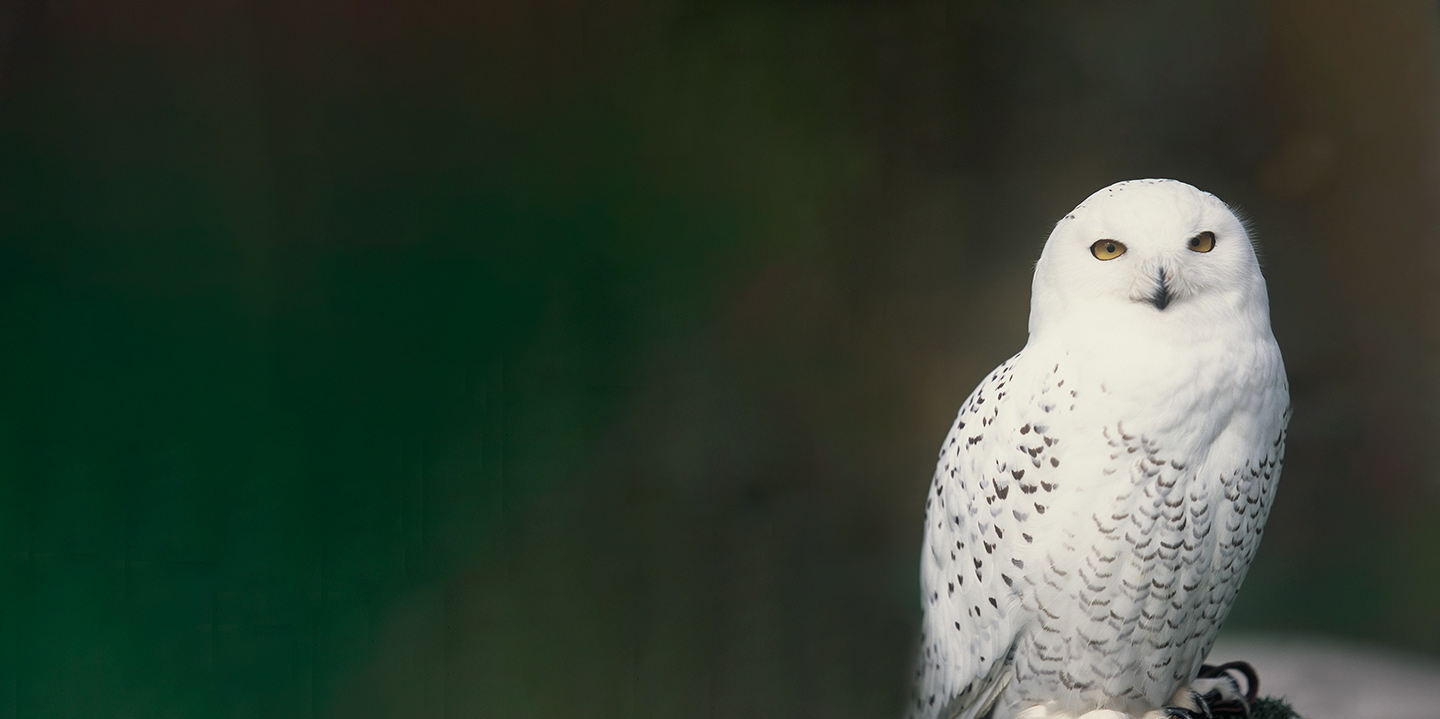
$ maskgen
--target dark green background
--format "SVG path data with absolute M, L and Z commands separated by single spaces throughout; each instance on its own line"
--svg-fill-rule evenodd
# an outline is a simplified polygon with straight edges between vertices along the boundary
M 919 616 L 916 573 L 924 492 L 936 449 L 959 403 L 986 371 L 1024 344 L 1030 268 L 1053 222 L 1096 188 L 1128 177 L 1175 176 L 1215 192 L 1247 212 L 1259 241 L 1295 399 L 1291 444 L 1277 510 L 1230 629 L 1317 631 L 1440 653 L 1440 466 L 1434 455 L 1440 382 L 1440 32 L 1435 3 L 1285 2 L 482 2 L 70 1 L 0 4 L 0 717 L 880 717 L 900 710 Z

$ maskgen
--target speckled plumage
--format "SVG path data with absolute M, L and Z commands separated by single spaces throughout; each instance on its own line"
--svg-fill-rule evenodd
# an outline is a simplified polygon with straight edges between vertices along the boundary
M 1219 199 L 1176 180 L 1144 180 L 1116 184 L 1093 195 L 1057 224 L 1036 267 L 1028 344 L 986 378 L 964 403 L 944 443 L 928 495 L 922 566 L 924 622 L 912 716 L 918 719 L 1041 717 L 1151 715 L 1194 679 L 1235 597 L 1258 543 L 1278 481 L 1290 400 L 1281 355 L 1270 331 L 1266 288 L 1243 223 Z M 1123 255 L 1104 261 L 1089 248 L 1099 239 L 1123 242 Z M 1213 251 L 1196 251 L 1191 240 L 1206 232 L 1214 234 Z

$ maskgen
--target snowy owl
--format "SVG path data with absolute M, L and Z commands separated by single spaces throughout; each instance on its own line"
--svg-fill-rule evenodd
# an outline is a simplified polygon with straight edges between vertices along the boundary
M 1221 200 L 1182 182 L 1155 179 L 1122 182 L 1097 191 L 1057 223 L 1034 272 L 1028 344 L 988 376 L 965 401 L 942 446 L 928 498 L 921 573 L 924 619 L 911 716 L 920 719 L 1192 718 L 1209 716 L 1206 699 L 1234 703 L 1239 683 L 1197 678 L 1257 548 L 1278 482 L 1289 415 L 1289 392 L 1281 354 L 1271 332 L 1266 286 L 1245 226 Z

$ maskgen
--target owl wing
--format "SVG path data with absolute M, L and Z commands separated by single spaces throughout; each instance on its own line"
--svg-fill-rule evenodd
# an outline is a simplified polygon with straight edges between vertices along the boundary
M 1286 434 L 1291 412 L 1288 402 L 1288 385 L 1279 393 L 1285 409 L 1275 422 L 1254 428 L 1248 433 L 1254 441 L 1239 454 L 1246 457 L 1242 464 L 1237 458 L 1224 463 L 1237 468 L 1232 471 L 1217 473 L 1223 486 L 1224 501 L 1219 503 L 1215 525 L 1217 537 L 1206 600 L 1201 609 L 1201 617 L 1212 626 L 1221 626 L 1225 620 L 1256 552 L 1275 496 L 1285 452 Z M 1214 639 L 1213 633 L 1207 640 L 1201 654 L 1208 654 Z
M 1013 675 L 1013 651 L 1019 631 L 1026 623 L 1019 592 L 1025 586 L 1023 557 L 1017 556 L 1028 540 L 1025 523 L 1045 511 L 1037 489 L 1043 485 L 1048 493 L 1058 464 L 1046 455 L 1051 443 L 1026 416 L 1045 416 L 1047 403 L 1059 398 L 1007 396 L 1007 387 L 1022 356 L 1018 354 L 992 372 L 964 403 L 943 445 L 927 499 L 927 517 L 922 564 L 922 603 L 925 613 L 912 716 L 928 719 L 970 719 L 985 714 Z

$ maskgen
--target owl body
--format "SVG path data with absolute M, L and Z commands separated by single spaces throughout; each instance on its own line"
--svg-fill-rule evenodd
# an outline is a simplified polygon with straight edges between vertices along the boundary
M 1090 198 L 1057 226 L 1037 267 L 1029 343 L 993 372 L 964 403 L 945 441 L 929 491 L 921 576 L 925 616 L 913 715 L 919 717 L 1078 716 L 1101 709 L 1137 717 L 1161 707 L 1193 679 L 1223 622 L 1259 541 L 1278 480 L 1289 402 L 1283 362 L 1269 327 L 1264 287 L 1244 228 L 1219 201 L 1180 182 L 1118 184 Z M 1119 235 L 1133 268 L 1100 259 L 1088 246 Z M 1210 231 L 1218 237 L 1208 252 L 1185 249 L 1194 235 Z M 1223 249 L 1233 255 L 1198 271 L 1189 265 Z M 1115 277 L 1096 282 L 1087 260 Z M 1082 289 L 1066 287 L 1068 281 L 1074 272 Z M 1116 202 L 1114 187 L 1133 194 Z

